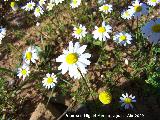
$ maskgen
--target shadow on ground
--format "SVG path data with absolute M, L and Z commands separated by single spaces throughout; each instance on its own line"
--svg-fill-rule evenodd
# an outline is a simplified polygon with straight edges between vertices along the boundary
M 114 87 L 112 92 L 111 92 L 113 96 L 113 100 L 112 100 L 111 104 L 107 105 L 102 105 L 98 99 L 96 102 L 96 103 L 93 101 L 89 101 L 86 103 L 82 105 L 74 112 L 67 112 L 62 119 L 63 120 L 85 120 L 90 119 L 86 117 L 90 117 L 91 120 L 113 120 L 118 119 L 129 120 L 133 119 L 146 120 L 159 120 L 160 116 L 159 112 L 160 110 L 160 97 L 159 90 L 148 85 L 143 81 L 136 80 L 134 81 L 127 82 L 122 85 L 118 87 Z M 124 93 L 126 92 L 130 94 L 135 95 L 137 101 L 134 105 L 134 109 L 132 110 L 126 110 L 120 107 L 119 98 L 123 92 Z M 74 116 L 78 115 L 77 116 L 77 117 Z M 117 117 L 117 118 L 114 117 L 118 116 Z

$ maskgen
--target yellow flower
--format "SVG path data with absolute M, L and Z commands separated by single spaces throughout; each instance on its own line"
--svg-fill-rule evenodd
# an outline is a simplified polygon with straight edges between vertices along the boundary
M 11 7 L 15 7 L 16 3 L 15 2 L 11 2 L 10 5 Z
M 102 91 L 99 95 L 99 100 L 104 104 L 109 104 L 111 102 L 112 98 L 111 94 L 108 92 L 103 91 L 103 93 Z

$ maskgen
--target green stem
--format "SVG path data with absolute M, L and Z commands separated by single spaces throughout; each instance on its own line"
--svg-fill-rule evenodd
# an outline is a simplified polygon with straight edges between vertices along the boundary
M 93 90 L 88 86 L 87 81 L 84 77 L 81 71 L 78 69 L 78 70 L 80 73 L 82 78 L 85 83 L 87 88 L 88 88 L 88 92 L 89 92 L 91 96 L 95 106 L 95 110 L 98 111 L 98 109 L 96 103 L 96 102 L 92 93 Z M 92 111 L 92 108 L 91 109 Z
M 105 18 L 102 12 L 101 15 L 104 22 L 105 20 Z
M 87 88 L 88 88 L 88 92 L 90 92 L 92 98 L 94 102 L 95 102 L 94 98 L 92 94 L 92 89 L 88 86 L 87 82 L 82 73 L 79 69 L 78 70 L 80 73 L 82 78 L 85 83 Z
M 47 107 L 50 100 L 53 93 L 53 89 L 52 87 L 51 95 L 50 95 L 46 105 Z
M 138 34 L 139 30 L 138 25 L 138 17 L 137 19 L 137 30 L 136 39 L 138 39 Z
M 61 72 L 57 73 L 56 76 L 60 78 L 60 81 L 61 80 L 72 86 L 74 85 L 69 82 L 61 78 L 60 77 L 61 73 Z
M 101 60 L 101 56 L 103 56 L 104 50 L 105 47 L 103 47 L 104 45 L 102 40 L 101 43 L 101 49 L 99 57 L 97 61 L 97 63 Z
M 65 80 L 61 79 L 63 81 L 72 86 L 73 86 L 71 83 Z
M 103 39 L 101 42 L 102 52 L 103 50 Z

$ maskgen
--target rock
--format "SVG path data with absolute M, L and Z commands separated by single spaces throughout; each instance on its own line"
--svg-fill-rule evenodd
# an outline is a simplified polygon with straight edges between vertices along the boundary
M 47 120 L 56 120 L 61 114 L 60 113 L 53 105 L 49 104 L 48 105 L 47 109 L 46 106 L 44 103 L 39 103 L 37 106 L 37 107 L 33 113 L 32 114 L 29 120 L 38 120 L 42 119 Z
M 114 46 L 112 46 L 106 45 L 105 48 L 107 51 L 111 51 L 114 50 Z
M 26 89 L 32 86 L 34 84 L 30 83 L 25 84 L 22 88 L 22 89 Z

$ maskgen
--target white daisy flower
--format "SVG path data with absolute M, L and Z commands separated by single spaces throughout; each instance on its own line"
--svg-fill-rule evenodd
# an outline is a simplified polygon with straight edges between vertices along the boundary
M 125 109 L 133 108 L 132 102 L 136 102 L 135 98 L 136 97 L 131 95 L 133 94 L 129 95 L 128 94 L 127 92 L 125 96 L 123 93 L 121 98 L 120 96 L 120 103 L 123 103 L 121 105 L 123 108 L 123 105 Z
M 17 6 L 16 2 L 11 2 L 10 5 L 13 11 L 16 11 L 18 8 L 18 4 Z
M 73 8 L 74 8 L 78 7 L 81 3 L 81 0 L 71 0 L 70 6 Z
M 133 14 L 134 18 L 139 18 L 143 15 L 149 14 L 148 13 L 148 6 L 146 4 L 142 3 L 141 4 L 139 0 L 134 0 L 136 1 L 131 4 L 133 5 L 128 7 L 133 11 Z
M 121 13 L 121 17 L 124 19 L 131 19 L 133 15 L 133 11 L 131 9 L 127 9 L 129 10 L 126 10 Z
M 148 39 L 150 42 L 155 44 L 159 42 L 160 40 L 160 18 L 158 18 L 154 20 L 151 20 L 142 27 L 141 32 L 142 32 L 144 37 Z
M 159 2 L 160 4 L 160 0 L 148 0 L 147 3 L 147 4 L 151 6 L 156 6 Z
M 112 9 L 112 5 L 106 4 L 104 5 L 100 7 L 99 6 L 99 11 L 101 11 L 107 14 L 108 13 L 112 13 L 110 12 L 114 9 Z
M 41 6 L 45 4 L 46 0 L 39 0 L 39 5 Z
M 121 33 L 117 33 L 117 34 L 113 36 L 113 40 L 116 42 L 121 44 L 122 45 L 126 46 L 126 44 L 131 44 L 132 38 L 133 37 L 129 34 L 125 32 L 119 32 Z
M 38 17 L 45 12 L 43 10 L 40 6 L 37 6 L 34 11 L 34 14 L 37 18 Z
M 87 33 L 86 31 L 86 27 L 81 25 L 81 24 L 77 27 L 72 28 L 74 29 L 72 36 L 73 36 L 78 39 L 81 39 L 83 36 L 84 38 Z
M 0 27 L 0 45 L 2 40 L 6 35 L 6 29 L 1 26 Z
M 61 3 L 65 0 L 50 0 L 51 3 L 55 3 L 57 6 L 60 2 Z
M 55 4 L 50 2 L 47 4 L 47 8 L 45 8 L 49 11 L 51 11 L 55 5 Z
M 57 84 L 57 79 L 56 75 L 53 74 L 55 73 L 49 74 L 50 73 L 46 74 L 46 77 L 42 79 L 44 79 L 42 82 L 44 87 L 49 89 L 54 87 L 55 85 L 56 82 Z
M 25 63 L 29 65 L 30 63 L 31 62 L 36 63 L 36 60 L 38 60 L 38 54 L 37 50 L 34 46 L 30 46 L 25 52 L 23 55 L 23 59 Z
M 111 31 L 112 27 L 109 25 L 105 25 L 105 23 L 103 20 L 102 25 L 102 26 L 98 28 L 99 27 L 95 26 L 95 31 L 94 29 L 93 34 L 95 39 L 99 39 L 101 41 L 106 41 L 106 38 L 110 38 L 109 34 L 108 33 L 113 31 Z
M 18 74 L 17 75 L 20 79 L 22 76 L 23 81 L 27 76 L 29 76 L 30 71 L 29 70 L 29 66 L 28 66 L 24 64 L 21 68 L 18 68 Z
M 34 9 L 35 3 L 31 1 L 32 2 L 28 2 L 24 7 L 21 8 L 27 11 L 30 11 Z
M 85 49 L 86 49 L 87 45 L 84 45 L 80 47 L 80 46 L 79 42 L 76 42 L 73 46 L 73 43 L 71 42 L 69 42 L 69 50 L 63 50 L 63 55 L 60 55 L 56 60 L 56 62 L 62 62 L 62 64 L 57 68 L 60 70 L 62 70 L 62 74 L 65 74 L 68 70 L 69 72 L 70 77 L 74 77 L 76 80 L 78 77 L 78 80 L 81 76 L 78 70 L 78 69 L 80 70 L 82 74 L 86 74 L 87 72 L 86 68 L 88 64 L 89 65 L 90 65 L 90 61 L 88 60 L 86 60 L 92 56 L 88 53 L 84 53 Z

